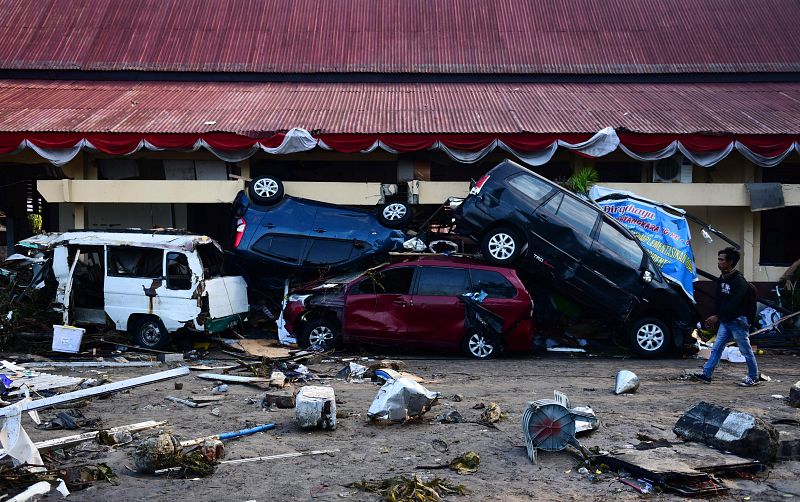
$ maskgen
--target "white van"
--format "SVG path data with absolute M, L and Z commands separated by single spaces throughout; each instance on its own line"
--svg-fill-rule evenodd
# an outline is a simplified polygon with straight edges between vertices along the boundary
M 88 230 L 38 235 L 21 241 L 17 246 L 31 256 L 39 253 L 52 259 L 52 272 L 56 283 L 55 304 L 57 309 L 64 313 L 65 323 L 106 325 L 110 321 L 120 330 L 128 330 L 141 347 L 157 349 L 168 346 L 171 333 L 184 329 L 214 333 L 239 325 L 246 317 L 248 309 L 246 282 L 240 276 L 222 276 L 223 253 L 218 243 L 209 237 L 164 230 L 125 230 L 103 231 Z

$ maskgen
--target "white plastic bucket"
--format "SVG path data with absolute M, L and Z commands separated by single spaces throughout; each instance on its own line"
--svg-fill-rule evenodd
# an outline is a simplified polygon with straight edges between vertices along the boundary
M 80 347 L 85 330 L 86 329 L 69 326 L 59 325 L 53 325 L 53 333 L 52 350 L 56 352 L 75 353 L 79 352 Z

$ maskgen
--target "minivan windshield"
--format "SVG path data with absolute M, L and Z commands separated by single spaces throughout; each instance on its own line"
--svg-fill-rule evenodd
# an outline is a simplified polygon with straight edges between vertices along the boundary
M 196 249 L 204 269 L 204 274 L 206 279 L 210 278 L 219 277 L 222 275 L 223 254 L 213 243 L 199 244 Z

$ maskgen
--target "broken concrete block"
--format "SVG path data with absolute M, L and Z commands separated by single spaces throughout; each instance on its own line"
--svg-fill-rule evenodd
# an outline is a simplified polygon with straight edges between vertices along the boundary
M 336 429 L 336 408 L 334 391 L 332 387 L 326 386 L 305 386 L 299 390 L 296 396 L 296 418 L 301 428 L 318 428 L 332 430 Z
M 800 381 L 797 381 L 790 389 L 788 403 L 789 404 L 794 407 L 800 407 Z
M 166 363 L 175 362 L 184 362 L 184 357 L 182 353 L 158 353 L 157 356 L 158 361 Z
M 781 461 L 796 460 L 800 460 L 800 432 L 797 426 L 777 425 L 776 428 L 779 434 L 779 443 L 778 447 L 777 460 Z
M 727 408 L 721 407 L 704 402 L 700 402 L 686 412 L 678 420 L 673 430 L 675 434 L 688 441 L 700 442 L 718 449 L 763 462 L 772 462 L 776 457 L 778 446 L 778 433 L 772 425 L 752 415 Z

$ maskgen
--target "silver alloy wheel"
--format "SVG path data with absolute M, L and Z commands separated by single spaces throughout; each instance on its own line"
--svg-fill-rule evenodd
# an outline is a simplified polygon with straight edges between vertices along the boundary
M 474 356 L 478 358 L 485 358 L 492 354 L 494 350 L 493 345 L 489 344 L 481 334 L 473 333 L 468 340 L 468 351 Z
M 636 340 L 638 345 L 645 351 L 652 352 L 661 348 L 665 342 L 665 334 L 661 327 L 656 324 L 650 323 L 646 323 L 639 328 L 636 334 Z
M 150 346 L 156 345 L 160 342 L 162 334 L 157 322 L 150 320 L 143 323 L 140 329 L 140 337 L 143 342 Z
M 407 209 L 405 205 L 400 203 L 392 203 L 384 207 L 382 213 L 383 217 L 388 221 L 394 221 L 401 220 L 407 214 Z
M 311 346 L 318 346 L 327 348 L 333 345 L 334 333 L 330 327 L 322 325 L 314 328 L 309 334 L 308 340 Z
M 509 259 L 514 253 L 516 248 L 516 244 L 512 236 L 503 232 L 498 232 L 489 239 L 488 246 L 489 252 L 494 259 L 503 261 Z
M 279 189 L 278 183 L 274 179 L 268 178 L 263 178 L 256 180 L 253 186 L 253 190 L 259 197 L 268 198 L 272 197 L 276 195 Z

